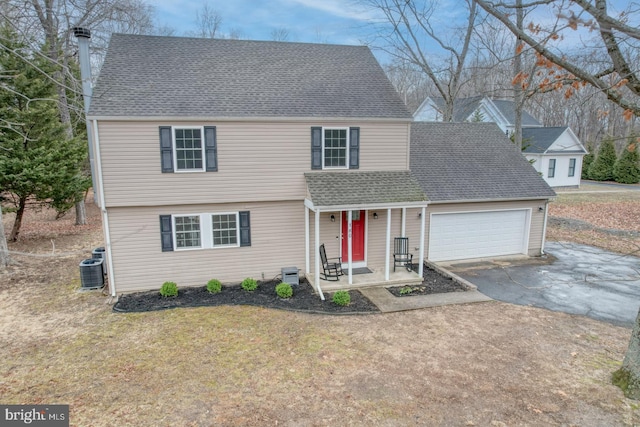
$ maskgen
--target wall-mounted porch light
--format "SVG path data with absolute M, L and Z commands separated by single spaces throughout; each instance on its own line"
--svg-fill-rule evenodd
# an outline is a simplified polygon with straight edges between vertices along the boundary
M 538 208 L 539 212 L 543 212 L 544 211 L 544 207 L 543 206 L 539 206 Z
M 373 215 L 373 219 L 376 220 L 378 219 L 378 215 L 377 212 L 374 212 Z
M 335 215 L 333 214 L 331 214 L 330 217 L 331 222 L 335 222 Z

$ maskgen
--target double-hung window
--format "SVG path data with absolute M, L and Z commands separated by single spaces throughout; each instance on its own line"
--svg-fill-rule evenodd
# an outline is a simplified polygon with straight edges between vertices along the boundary
M 575 158 L 570 158 L 569 161 L 569 166 L 568 175 L 569 177 L 573 177 L 575 176 L 576 160 Z
M 359 169 L 360 161 L 360 127 L 325 127 L 315 126 L 311 128 L 311 169 L 317 170 L 328 169 Z
M 250 217 L 250 211 L 242 211 L 238 212 L 208 213 L 190 214 L 160 215 L 160 227 L 162 246 L 162 250 L 166 251 L 228 247 L 251 246 Z
M 204 171 L 204 164 L 203 130 L 201 127 L 195 128 L 179 128 L 175 127 L 174 132 L 175 171 Z
M 556 159 L 549 159 L 548 170 L 548 178 L 553 178 L 555 175 Z
M 238 246 L 239 237 L 238 218 L 238 213 L 227 213 L 223 214 L 211 214 L 212 234 L 212 241 L 213 247 L 226 246 Z
M 323 168 L 348 168 L 349 163 L 348 160 L 349 153 L 348 134 L 348 128 L 323 128 Z
M 183 249 L 198 248 L 202 247 L 201 224 L 200 215 L 187 215 L 183 216 L 174 216 L 174 232 L 176 247 L 178 249 Z
M 187 172 L 214 172 L 218 171 L 217 156 L 217 135 L 215 126 L 160 126 L 159 130 L 160 134 L 161 168 L 162 173 Z

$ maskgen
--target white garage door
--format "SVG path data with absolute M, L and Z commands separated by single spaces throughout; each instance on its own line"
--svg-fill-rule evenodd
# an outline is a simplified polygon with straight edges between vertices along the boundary
M 461 213 L 431 214 L 428 259 L 434 261 L 456 260 L 526 253 L 528 242 L 528 230 L 530 210 L 509 210 L 507 211 L 490 211 Z

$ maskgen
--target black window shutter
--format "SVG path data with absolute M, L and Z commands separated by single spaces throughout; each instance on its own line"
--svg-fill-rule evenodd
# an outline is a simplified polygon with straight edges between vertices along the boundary
M 218 171 L 217 152 L 217 145 L 216 126 L 205 126 L 204 129 L 205 149 L 206 157 L 206 171 Z
M 173 165 L 173 158 L 172 135 L 172 130 L 170 126 L 160 126 L 159 129 L 160 139 L 161 161 L 161 169 L 163 173 L 170 173 L 174 172 Z
M 352 127 L 348 130 L 350 131 L 349 164 L 349 169 L 359 169 L 359 147 L 360 127 Z
M 160 227 L 161 233 L 162 251 L 173 251 L 173 243 L 172 222 L 171 215 L 160 215 Z
M 239 211 L 240 231 L 240 246 L 251 246 L 250 220 L 250 211 Z
M 311 127 L 311 169 L 322 169 L 322 127 Z

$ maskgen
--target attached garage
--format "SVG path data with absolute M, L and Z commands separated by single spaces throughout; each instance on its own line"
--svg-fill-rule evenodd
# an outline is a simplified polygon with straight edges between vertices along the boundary
M 411 127 L 411 170 L 430 201 L 427 211 L 426 259 L 436 262 L 523 254 L 537 257 L 543 253 L 545 236 L 548 202 L 555 197 L 555 193 L 495 123 L 438 123 L 414 122 Z M 415 221 L 407 221 L 407 229 L 414 240 L 418 237 Z
M 531 209 L 515 209 L 513 210 L 483 211 L 477 212 L 431 213 L 430 218 L 428 257 L 431 261 L 445 261 L 518 254 L 527 254 L 530 227 Z

